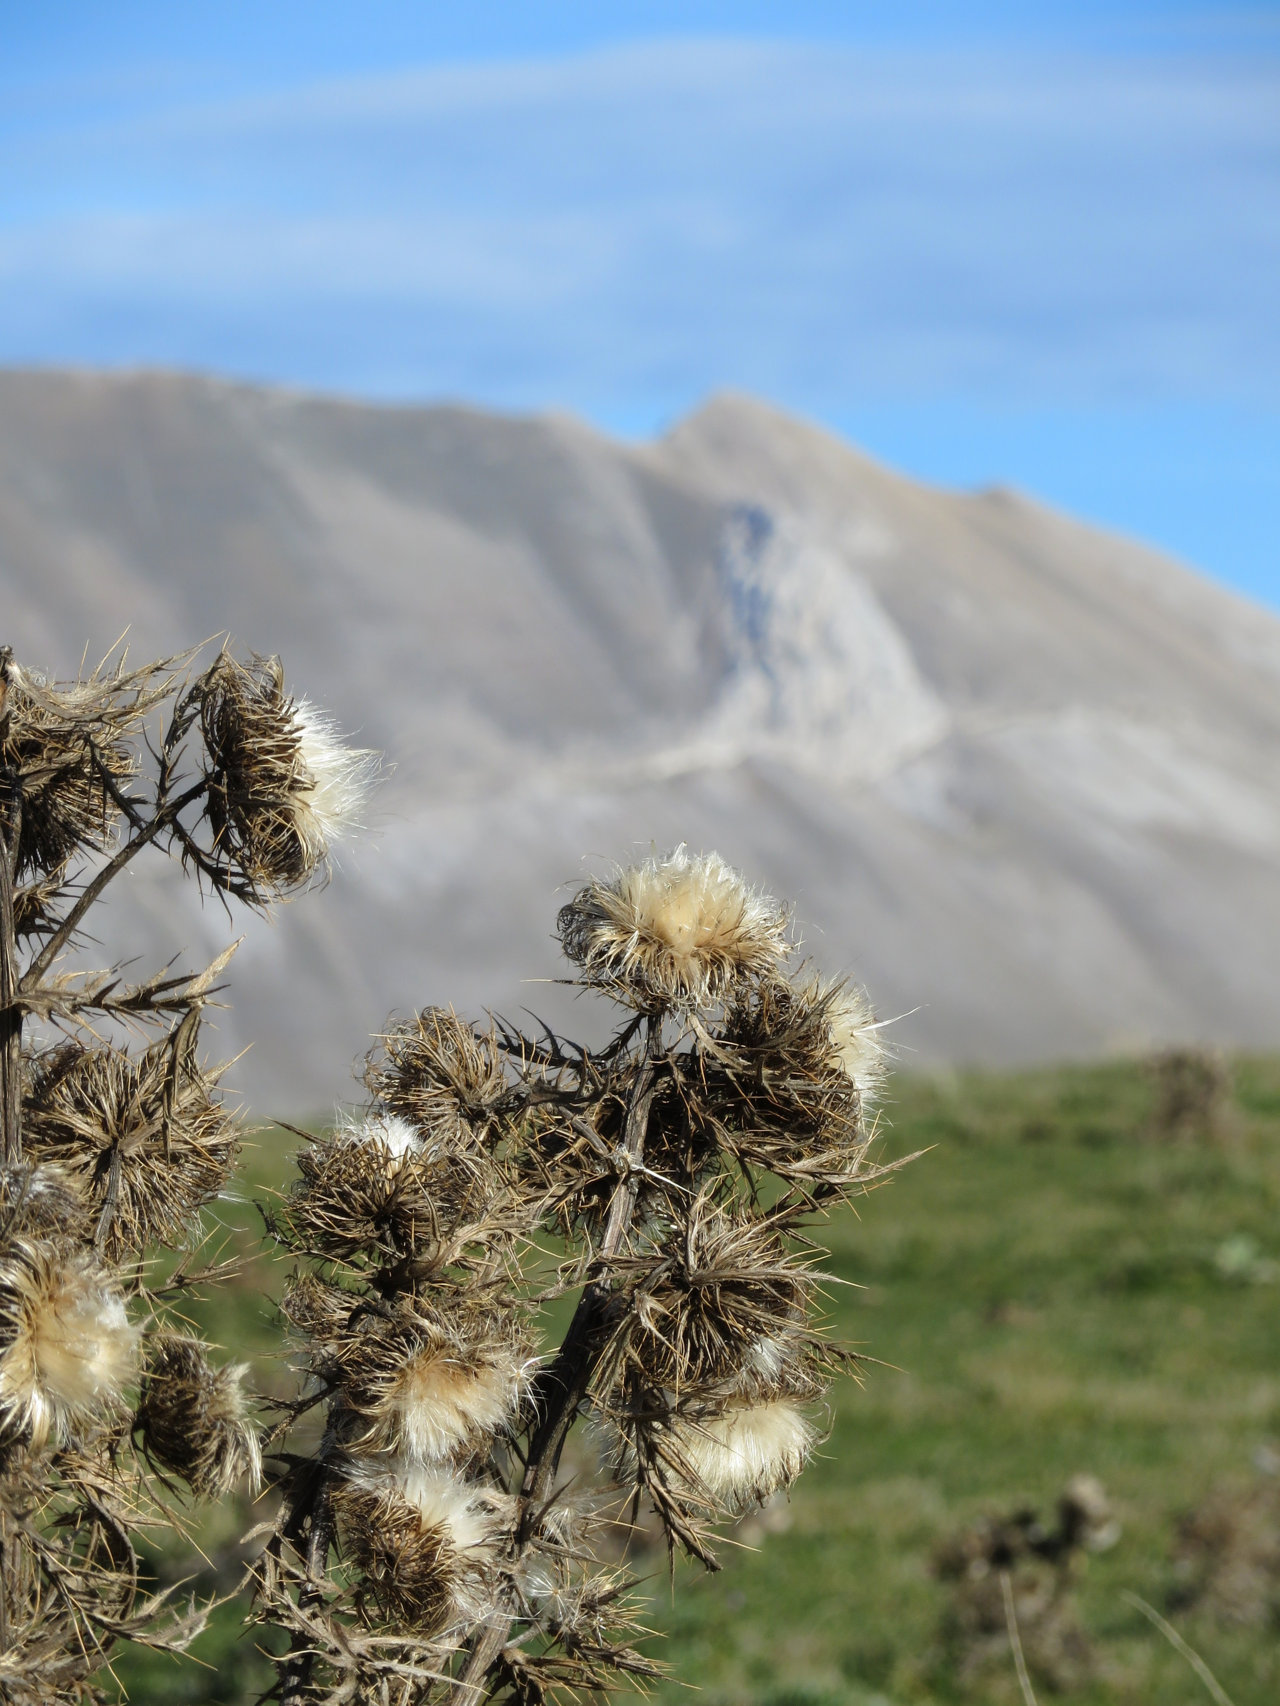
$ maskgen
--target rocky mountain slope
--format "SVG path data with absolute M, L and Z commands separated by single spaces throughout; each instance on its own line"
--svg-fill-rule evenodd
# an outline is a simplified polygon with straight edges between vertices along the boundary
M 570 1014 L 551 932 L 563 885 L 597 862 L 680 841 L 712 847 L 796 903 L 815 958 L 866 983 L 908 1061 L 1031 1059 L 1195 1038 L 1266 1048 L 1280 1039 L 1280 621 L 1148 550 L 1084 527 L 1006 491 L 957 496 L 908 482 L 814 428 L 744 398 L 719 397 L 653 445 L 621 446 L 566 418 L 509 419 L 462 408 L 386 409 L 181 377 L 0 373 L 0 635 L 26 661 L 66 673 L 129 628 L 132 647 L 148 654 L 228 629 L 245 648 L 282 653 L 292 681 L 393 761 L 367 836 L 325 890 L 248 929 L 221 1029 L 227 1054 L 258 1039 L 235 1073 L 259 1111 L 294 1114 L 350 1092 L 349 1066 L 388 1011 L 433 1001 Z M 209 952 L 245 922 L 193 911 L 175 883 L 142 872 L 112 918 L 103 952 L 145 930 L 156 951 Z

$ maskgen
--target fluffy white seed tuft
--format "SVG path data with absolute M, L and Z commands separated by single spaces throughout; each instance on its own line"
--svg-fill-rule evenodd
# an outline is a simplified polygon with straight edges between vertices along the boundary
M 445 1537 L 450 1547 L 459 1554 L 472 1554 L 477 1560 L 492 1553 L 506 1521 L 502 1497 L 478 1486 L 441 1467 L 421 1464 L 396 1455 L 350 1460 L 344 1478 L 352 1488 L 375 1499 L 386 1500 L 412 1509 L 424 1530 L 432 1530 Z
M 777 1336 L 762 1336 L 753 1342 L 744 1362 L 743 1375 L 749 1378 L 753 1376 L 765 1382 L 777 1382 L 794 1358 L 795 1348 L 792 1342 Z
M 117 1409 L 138 1365 L 139 1330 L 128 1321 L 124 1300 L 93 1256 L 81 1250 L 68 1251 L 51 1242 L 16 1239 L 0 1267 L 0 1424 L 5 1432 L 18 1432 L 39 1446 L 51 1435 L 60 1441 Z
M 336 1134 L 340 1142 L 353 1145 L 379 1146 L 391 1160 L 397 1161 L 422 1152 L 424 1146 L 420 1134 L 408 1121 L 391 1113 L 375 1111 L 356 1120 L 344 1118 Z
M 361 827 L 361 816 L 379 761 L 377 752 L 346 747 L 334 722 L 305 698 L 295 701 L 290 715 L 299 739 L 298 756 L 302 774 L 290 793 L 296 829 L 312 864 L 320 864 L 334 844 Z
M 738 978 L 770 972 L 788 954 L 787 913 L 777 902 L 755 890 L 715 853 L 693 855 L 683 844 L 670 853 L 618 871 L 610 881 L 594 880 L 560 912 L 559 929 L 566 954 L 583 968 L 587 976 L 642 1009 L 663 1005 L 698 1007 L 720 1001 Z
M 817 1436 L 815 1430 L 795 1404 L 777 1400 L 761 1405 L 731 1409 L 721 1416 L 700 1422 L 682 1421 L 676 1425 L 679 1451 L 696 1487 L 727 1509 L 739 1510 L 754 1502 L 761 1502 L 799 1477 Z
M 219 1418 L 229 1449 L 224 1448 L 219 1463 L 220 1476 L 215 1486 L 215 1493 L 221 1496 L 230 1493 L 241 1476 L 246 1480 L 250 1491 L 256 1494 L 262 1481 L 262 1458 L 257 1429 L 254 1425 L 244 1384 L 251 1371 L 248 1363 L 226 1365 L 218 1374 L 221 1414 Z
M 832 1047 L 839 1064 L 856 1088 L 864 1106 L 869 1106 L 878 1096 L 887 1073 L 887 1051 L 881 1038 L 882 1034 L 865 994 L 855 987 L 844 985 L 834 994 L 829 1011 L 829 1028 Z
M 463 1446 L 499 1432 L 513 1420 L 525 1396 L 531 1366 L 514 1347 L 499 1346 L 459 1356 L 447 1343 L 424 1347 L 407 1361 L 385 1401 L 382 1428 L 393 1444 L 410 1459 L 427 1465 L 447 1458 Z

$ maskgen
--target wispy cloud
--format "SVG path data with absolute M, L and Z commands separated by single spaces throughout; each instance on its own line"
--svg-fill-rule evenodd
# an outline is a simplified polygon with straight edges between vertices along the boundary
M 509 404 L 561 400 L 607 416 L 637 396 L 669 408 L 717 383 L 747 385 L 821 411 L 838 398 L 972 394 L 995 400 L 1264 396 L 1280 381 L 1275 279 L 1280 273 L 1280 57 L 1122 56 L 829 48 L 715 41 L 632 47 L 549 61 L 405 72 L 319 84 L 279 95 L 168 109 L 152 91 L 109 122 L 42 117 L 9 128 L 0 167 L 0 359 L 205 361 L 298 381 L 406 393 L 454 391 Z

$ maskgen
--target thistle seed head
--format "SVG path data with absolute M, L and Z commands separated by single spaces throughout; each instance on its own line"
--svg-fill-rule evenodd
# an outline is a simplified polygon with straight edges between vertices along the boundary
M 726 1011 L 720 1051 L 707 1070 L 705 1103 L 721 1143 L 732 1155 L 799 1183 L 824 1183 L 845 1189 L 864 1180 L 869 1139 L 863 1119 L 865 1099 L 876 1091 L 883 1075 L 883 1051 L 861 995 L 846 984 L 810 978 L 798 983 L 772 977 L 738 992 Z
M 248 1364 L 234 1364 L 216 1368 L 209 1362 L 207 1345 L 181 1334 L 159 1333 L 146 1344 L 143 1388 L 137 1419 L 147 1453 L 158 1466 L 180 1476 L 199 1497 L 214 1498 L 230 1494 L 243 1479 L 256 1491 L 262 1470 L 257 1436 L 243 1390 Z
M 888 1055 L 881 1031 L 865 992 L 842 980 L 824 984 L 816 981 L 802 994 L 824 1013 L 833 1057 L 856 1089 L 863 1110 L 870 1108 L 881 1092 L 888 1069 Z
M 880 1036 L 880 1030 L 864 991 L 842 979 L 825 980 L 812 972 L 792 980 L 769 978 L 742 993 L 731 1005 L 724 1027 L 725 1040 L 765 1064 L 772 1075 L 818 1078 L 833 1071 L 844 1074 L 865 1101 L 878 1092 L 886 1069 L 888 1055 Z
M 709 1007 L 724 999 L 740 981 L 772 973 L 789 953 L 787 913 L 776 901 L 750 888 L 742 877 L 714 853 L 691 855 L 682 844 L 667 856 L 653 856 L 638 865 L 619 869 L 611 880 L 594 879 L 559 913 L 558 928 L 565 955 L 582 969 L 585 979 L 626 1005 L 645 1012 Z
M 339 1390 L 362 1450 L 397 1451 L 408 1461 L 431 1462 L 481 1448 L 516 1417 L 524 1402 L 534 1362 L 529 1328 L 522 1315 L 464 1291 L 438 1305 L 421 1295 L 401 1293 L 372 1308 L 361 1295 L 303 1277 L 287 1289 L 283 1305 L 287 1318 L 311 1338 L 313 1363 Z
M 296 1157 L 299 1175 L 275 1228 L 295 1250 L 364 1265 L 409 1257 L 428 1268 L 442 1268 L 484 1256 L 490 1245 L 507 1243 L 506 1209 L 501 1178 L 485 1152 L 428 1152 L 414 1128 L 396 1115 L 376 1115 L 340 1129 L 332 1139 L 318 1139 Z
M 712 1391 L 734 1381 L 761 1386 L 766 1365 L 776 1367 L 775 1396 L 785 1389 L 812 1395 L 815 1379 L 806 1314 L 816 1283 L 805 1265 L 787 1252 L 774 1229 L 760 1220 L 740 1219 L 697 1201 L 680 1233 L 664 1238 L 666 1257 L 656 1281 L 650 1280 L 636 1296 L 628 1354 L 641 1388 L 664 1387 L 678 1394 L 693 1390 Z
M 334 1490 L 334 1505 L 348 1553 L 384 1615 L 423 1635 L 437 1635 L 452 1627 L 466 1628 L 483 1619 L 493 1603 L 492 1571 L 509 1514 L 505 1499 L 446 1470 L 385 1458 L 349 1460 Z
M 298 888 L 324 866 L 334 842 L 354 828 L 378 762 L 377 754 L 344 747 L 332 722 L 307 701 L 293 701 L 286 693 L 279 659 L 254 657 L 244 666 L 224 651 L 201 679 L 198 688 L 201 726 L 208 756 L 206 814 L 214 834 L 214 857 L 265 897 Z
M 124 1301 L 110 1275 L 90 1253 L 64 1240 L 12 1239 L 0 1264 L 0 1429 L 6 1436 L 27 1438 L 37 1447 L 51 1435 L 60 1442 L 120 1410 L 124 1390 L 135 1374 L 139 1333 L 128 1321 Z
M 364 1080 L 377 1101 L 391 1113 L 414 1125 L 427 1151 L 472 1149 L 486 1139 L 508 1087 L 500 1053 L 492 1034 L 479 1034 L 450 1009 L 426 1008 L 412 1020 L 390 1027 L 370 1056 Z
M 515 1335 L 472 1344 L 457 1336 L 440 1336 L 412 1352 L 369 1411 L 373 1423 L 367 1442 L 377 1449 L 397 1451 L 410 1463 L 432 1464 L 480 1447 L 515 1422 L 527 1397 L 534 1360 L 529 1357 L 527 1343 Z
M 88 1235 L 92 1224 L 92 1209 L 81 1177 L 54 1165 L 22 1161 L 0 1165 L 0 1247 L 10 1235 L 23 1234 L 37 1238 L 60 1234 L 69 1238 Z
M 231 1175 L 239 1145 L 235 1125 L 212 1093 L 212 1081 L 192 1065 L 175 1061 L 166 1045 L 158 1045 L 136 1057 L 111 1047 L 89 1049 L 67 1042 L 36 1060 L 24 1108 L 28 1149 L 34 1159 L 56 1165 L 80 1181 L 96 1206 L 113 1192 L 114 1210 L 103 1245 L 113 1260 L 157 1242 L 171 1244 L 187 1233 L 203 1205 L 216 1197 Z
M 0 766 L 13 773 L 23 803 L 16 876 L 44 878 L 58 871 L 77 853 L 102 849 L 110 843 L 119 815 L 112 791 L 124 791 L 137 769 L 137 757 L 129 738 L 159 695 L 147 691 L 147 673 L 109 669 L 80 682 L 52 686 L 12 663 L 7 668 L 7 716 L 0 724 Z

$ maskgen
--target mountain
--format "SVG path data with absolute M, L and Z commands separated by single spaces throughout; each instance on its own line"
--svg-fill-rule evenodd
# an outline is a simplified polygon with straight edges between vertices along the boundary
M 128 630 L 135 654 L 153 654 L 229 629 L 242 648 L 282 654 L 290 680 L 395 766 L 375 802 L 371 835 L 346 854 L 328 889 L 293 902 L 271 926 L 194 909 L 171 875 L 142 872 L 110 916 L 102 953 L 145 939 L 154 955 L 209 953 L 243 930 L 218 1046 L 228 1055 L 258 1039 L 234 1073 L 258 1111 L 293 1115 L 351 1092 L 350 1065 L 389 1010 L 452 1000 L 461 1010 L 534 1008 L 590 1026 L 562 987 L 552 925 L 565 888 L 601 862 L 681 841 L 719 851 L 773 891 L 792 898 L 814 959 L 865 982 L 908 1063 L 1058 1058 L 1188 1038 L 1258 1048 L 1280 1042 L 1280 621 L 1159 555 L 1002 490 L 960 496 L 907 481 L 814 427 L 744 397 L 718 397 L 653 444 L 623 446 L 566 417 L 507 418 L 463 407 L 374 407 L 186 376 L 0 373 L 0 636 L 25 662 L 65 673 Z

